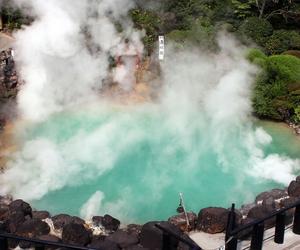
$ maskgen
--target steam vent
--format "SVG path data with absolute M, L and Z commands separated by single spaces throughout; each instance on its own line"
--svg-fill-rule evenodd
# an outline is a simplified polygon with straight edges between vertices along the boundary
M 300 9 L 300 1 L 250 0 L 164 0 L 0 0 L 0 250 L 16 249 L 141 250 L 261 250 L 300 250 Z

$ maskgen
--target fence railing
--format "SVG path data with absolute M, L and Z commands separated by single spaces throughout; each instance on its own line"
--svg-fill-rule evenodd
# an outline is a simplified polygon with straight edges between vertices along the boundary
M 275 225 L 275 229 L 274 242 L 278 244 L 283 244 L 284 240 L 286 221 L 286 212 L 291 209 L 295 208 L 294 216 L 292 224 L 292 230 L 294 234 L 300 235 L 300 200 L 292 204 L 279 210 L 275 211 L 271 213 L 267 216 L 263 218 L 255 220 L 248 224 L 238 227 L 236 225 L 236 221 L 235 206 L 236 205 L 232 204 L 231 210 L 228 216 L 228 220 L 226 230 L 226 234 L 225 238 L 226 244 L 226 250 L 237 250 L 239 234 L 241 234 L 246 231 L 247 232 L 250 228 L 251 237 L 250 250 L 261 250 L 263 245 L 264 239 L 265 225 L 265 221 L 276 218 Z
M 67 244 L 63 243 L 48 241 L 36 239 L 22 237 L 6 233 L 0 233 L 0 250 L 8 250 L 9 248 L 8 240 L 11 240 L 19 242 L 27 242 L 34 246 L 35 250 L 45 250 L 46 247 L 53 247 L 65 249 L 82 250 L 102 250 L 100 249 L 91 248 L 87 247 L 84 247 L 76 245 Z
M 190 238 L 186 239 L 179 235 L 164 227 L 159 224 L 155 224 L 155 225 L 158 229 L 162 230 L 163 234 L 163 250 L 170 250 L 174 249 L 174 246 L 172 244 L 172 239 L 175 239 L 185 244 L 189 247 L 190 250 L 203 250 L 191 239 Z

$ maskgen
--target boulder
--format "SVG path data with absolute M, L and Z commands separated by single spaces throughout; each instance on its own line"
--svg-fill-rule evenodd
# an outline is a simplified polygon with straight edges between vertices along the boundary
M 299 199 L 295 197 L 290 197 L 290 198 L 282 200 L 280 203 L 281 208 L 285 208 L 290 206 L 291 205 L 292 205 L 298 201 Z M 294 216 L 295 208 L 293 208 L 286 211 L 286 225 L 288 225 L 292 223 Z
M 9 206 L 5 204 L 0 204 L 0 221 L 4 221 L 8 219 L 9 213 Z
M 289 184 L 288 191 L 288 195 L 291 197 L 299 197 L 300 199 L 300 182 L 294 181 L 293 181 Z
M 198 215 L 197 229 L 211 234 L 220 233 L 224 231 L 226 227 L 227 223 L 228 215 L 229 211 L 226 209 L 218 207 L 211 207 L 207 208 L 201 209 Z
M 32 214 L 32 218 L 34 219 L 38 219 L 43 220 L 47 218 L 50 218 L 50 213 L 47 211 L 33 211 Z
M 121 248 L 125 248 L 130 246 L 138 244 L 139 240 L 137 236 L 134 234 L 129 234 L 128 232 L 121 230 L 117 230 L 117 231 L 107 237 L 107 239 L 118 244 Z
M 51 218 L 53 222 L 54 228 L 58 230 L 63 228 L 66 225 L 73 223 L 77 224 L 81 224 L 81 225 L 85 224 L 85 221 L 79 218 L 79 217 L 67 215 L 68 214 L 59 214 L 55 216 L 54 216 Z
M 32 216 L 32 210 L 31 206 L 27 203 L 20 199 L 12 201 L 9 205 L 9 210 L 11 214 L 14 213 L 18 212 L 22 212 L 24 215 L 25 216 L 27 215 Z
M 181 236 L 183 234 L 182 233 L 177 227 L 172 224 L 168 222 L 149 222 L 145 224 L 144 224 L 141 231 L 140 238 L 140 243 L 142 246 L 151 250 L 162 249 L 163 247 L 163 232 L 155 226 L 155 224 L 159 224 L 163 227 L 168 229 L 170 231 L 177 235 Z M 170 250 L 177 249 L 178 244 L 178 240 L 174 238 L 171 238 L 171 242 Z
M 84 246 L 91 242 L 91 232 L 86 229 L 82 224 L 72 223 L 64 225 L 62 233 L 62 240 L 64 243 L 77 245 Z
M 103 216 L 93 216 L 92 219 L 93 226 L 94 226 L 98 227 L 102 225 L 101 222 L 102 224 Z
M 247 216 L 248 218 L 257 219 L 262 219 L 266 217 L 271 214 L 271 213 L 275 211 L 274 207 L 272 206 L 262 205 L 258 205 L 254 207 L 249 211 L 249 212 Z M 275 217 L 265 221 L 265 228 L 270 228 L 274 226 L 275 224 Z
M 102 219 L 101 224 L 106 230 L 110 231 L 114 231 L 118 230 L 118 229 L 120 225 L 120 221 L 117 219 L 111 216 L 106 214 Z
M 94 248 L 104 250 L 121 250 L 121 248 L 117 245 L 118 244 L 109 240 L 105 239 L 106 240 L 96 240 L 91 242 L 93 243 L 89 244 L 90 249 L 91 248 Z
M 60 243 L 61 241 L 61 239 L 53 235 L 51 235 L 47 234 L 49 235 L 44 235 L 37 237 L 37 239 L 47 241 L 56 243 Z M 48 250 L 59 249 L 59 247 L 51 246 L 46 246 L 45 249 Z
M 25 217 L 23 212 L 22 211 L 18 211 L 18 212 L 13 213 L 9 215 L 9 217 L 6 221 L 6 231 L 11 232 L 9 233 L 14 233 L 16 232 L 18 227 L 25 222 Z
M 16 234 L 23 237 L 28 238 L 35 238 L 42 235 L 46 235 L 49 234 L 50 230 L 50 229 L 49 225 L 45 222 L 39 219 L 31 219 L 26 221 L 17 228 Z
M 287 191 L 282 189 L 272 189 L 271 191 L 263 192 L 258 195 L 255 200 L 256 205 L 257 204 L 261 203 L 265 200 L 270 198 L 274 198 L 272 199 L 275 200 L 286 198 L 288 195 Z
M 142 227 L 141 225 L 133 224 L 129 224 L 126 229 L 126 230 L 129 234 L 133 234 L 136 235 L 139 239 L 140 237 L 140 235 Z
M 187 215 L 190 226 L 188 227 L 187 225 L 185 213 L 181 213 L 177 215 L 175 215 L 169 218 L 168 221 L 179 228 L 182 231 L 190 231 L 195 229 L 196 222 L 197 220 L 197 216 L 196 214 L 192 212 L 188 212 Z

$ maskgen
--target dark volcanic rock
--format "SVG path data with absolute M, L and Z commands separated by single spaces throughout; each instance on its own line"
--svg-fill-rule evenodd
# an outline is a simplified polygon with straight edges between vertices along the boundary
M 102 224 L 103 216 L 93 216 L 92 218 L 92 222 L 94 226 L 101 226 Z
M 179 228 L 180 230 L 185 231 L 190 231 L 195 229 L 196 222 L 197 220 L 197 216 L 196 214 L 192 212 L 188 212 L 187 215 L 190 226 L 189 229 L 187 226 L 185 213 L 181 213 L 177 215 L 175 215 L 169 218 L 168 221 Z
M 85 224 L 84 220 L 80 219 L 79 217 L 67 215 L 68 214 L 60 214 L 55 216 L 54 216 L 51 218 L 53 222 L 55 229 L 61 229 L 66 225 L 73 223 L 77 224 L 81 224 L 81 225 Z
M 84 246 L 91 242 L 91 232 L 86 229 L 82 224 L 71 223 L 69 224 L 68 224 L 63 227 L 62 236 L 62 240 L 64 243 L 71 244 L 79 245 Z
M 26 221 L 17 228 L 16 234 L 23 237 L 30 238 L 35 238 L 38 236 L 45 235 L 49 234 L 50 230 L 50 228 L 48 224 L 39 219 L 31 219 Z
M 107 237 L 107 239 L 116 243 L 122 248 L 125 248 L 134 245 L 138 244 L 139 240 L 137 236 L 133 234 L 129 234 L 129 233 L 122 230 L 117 230 L 117 231 Z
M 143 246 L 137 245 L 133 245 L 135 246 L 131 246 L 124 249 L 127 250 L 150 250 L 150 249 L 142 247 Z
M 32 214 L 32 218 L 35 219 L 39 219 L 44 220 L 42 219 L 50 218 L 50 213 L 47 211 L 33 211 Z
M 224 231 L 226 227 L 228 216 L 229 211 L 227 209 L 216 207 L 208 207 L 210 208 L 205 208 L 199 211 L 198 218 L 197 229 L 198 229 L 207 233 L 213 234 L 218 233 L 220 233 Z
M 238 239 L 245 240 L 251 237 L 252 233 L 252 228 L 247 228 L 249 229 L 244 230 L 238 234 Z M 256 220 L 253 218 L 244 218 L 246 219 L 242 219 L 242 222 L 241 220 L 240 226 L 243 226 L 251 223 Z
M 290 198 L 282 200 L 280 203 L 281 208 L 285 208 L 290 206 L 291 205 L 292 205 L 298 201 L 300 199 L 295 197 L 290 197 Z M 295 208 L 293 208 L 286 211 L 286 225 L 290 224 L 291 223 L 292 223 L 294 216 Z
M 89 243 L 89 247 L 103 250 L 121 250 L 121 249 L 117 244 L 117 243 L 111 241 L 106 239 L 107 240 L 101 241 L 103 240 L 99 240 L 93 241 L 90 245 Z
M 129 224 L 126 229 L 126 230 L 128 233 L 136 235 L 139 239 L 140 237 L 140 235 L 142 227 L 141 225 L 133 224 Z
M 299 197 L 300 199 L 300 182 L 294 181 L 293 181 L 289 184 L 288 191 L 288 195 L 291 197 Z
M 273 200 L 277 200 L 279 199 L 286 198 L 288 195 L 286 190 L 280 189 L 273 189 L 270 191 L 260 193 L 256 198 L 255 201 L 256 205 L 257 204 L 264 201 L 265 200 L 271 198 L 273 198 Z
M 18 227 L 25 222 L 25 217 L 23 212 L 22 211 L 18 211 L 18 212 L 13 213 L 9 215 L 9 217 L 6 222 L 6 231 L 11 232 L 9 233 L 14 233 L 16 232 Z
M 270 213 L 274 212 L 275 210 L 273 206 L 269 206 L 257 205 L 250 210 L 248 214 L 248 218 L 257 219 L 262 219 L 267 216 L 271 214 Z M 275 218 L 272 218 L 266 221 L 265 222 L 265 228 L 270 228 L 274 226 L 275 224 Z
M 32 210 L 31 206 L 27 203 L 20 199 L 12 201 L 9 205 L 9 209 L 11 214 L 17 212 L 22 212 L 24 215 L 25 216 L 27 215 L 32 216 Z
M 140 239 L 140 243 L 143 247 L 151 249 L 162 249 L 163 245 L 163 232 L 154 225 L 158 223 L 163 227 L 166 228 L 175 234 L 180 235 L 181 237 L 182 233 L 177 227 L 172 224 L 168 222 L 149 222 L 145 224 L 144 224 L 141 231 Z M 178 240 L 177 240 L 173 238 L 171 240 L 171 245 L 170 250 L 177 249 L 178 244 Z
M 102 219 L 101 224 L 105 229 L 110 231 L 114 231 L 118 230 L 118 229 L 120 225 L 120 221 L 117 219 L 109 215 L 104 215 L 104 217 Z
M 9 206 L 4 204 L 0 204 L 0 221 L 4 221 L 8 219 L 9 213 Z

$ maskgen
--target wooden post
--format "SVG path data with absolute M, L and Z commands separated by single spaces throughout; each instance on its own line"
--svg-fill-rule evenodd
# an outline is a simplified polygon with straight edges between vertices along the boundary
M 294 217 L 293 227 L 293 231 L 294 233 L 299 235 L 300 233 L 300 205 L 298 205 L 295 210 Z
M 7 239 L 8 238 L 0 237 L 0 250 L 7 250 L 8 248 L 8 243 Z
M 261 250 L 262 248 L 263 243 L 264 229 L 264 223 L 259 223 L 261 224 L 256 224 L 253 229 L 251 243 L 250 250 Z
M 274 242 L 278 244 L 283 244 L 284 242 L 285 224 L 285 220 L 286 216 L 285 212 L 281 213 L 276 216 L 276 222 L 275 233 Z

